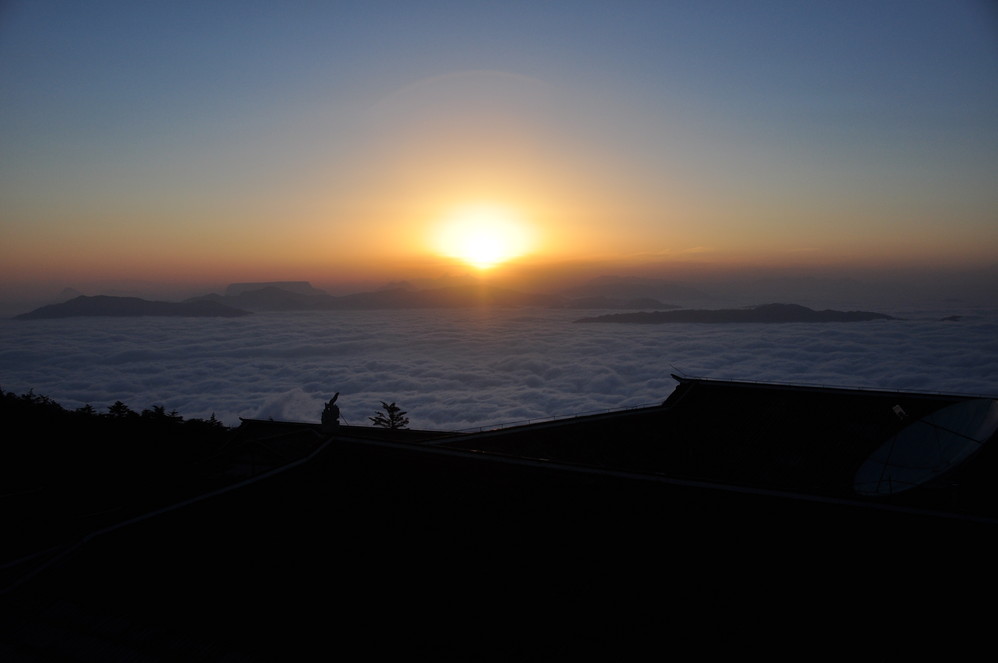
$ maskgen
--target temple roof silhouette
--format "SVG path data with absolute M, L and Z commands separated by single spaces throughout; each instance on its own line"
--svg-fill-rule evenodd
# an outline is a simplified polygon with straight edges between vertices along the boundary
M 954 515 L 998 517 L 990 473 L 995 469 L 994 451 L 988 444 L 998 429 L 998 400 L 974 396 L 689 378 L 673 375 L 680 384 L 661 406 L 572 418 L 440 440 L 429 444 L 643 473 L 666 478 L 712 483 L 719 489 L 752 489 L 786 493 L 786 497 L 850 499 L 872 506 L 894 505 L 937 510 Z

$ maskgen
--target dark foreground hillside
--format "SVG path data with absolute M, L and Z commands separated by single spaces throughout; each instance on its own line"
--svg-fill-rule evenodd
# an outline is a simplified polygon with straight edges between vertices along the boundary
M 415 455 L 361 445 L 333 445 L 304 467 L 93 538 L 61 563 L 4 597 L 7 657 L 69 652 L 69 660 L 229 660 L 267 660 L 392 654 L 427 659 L 450 654 L 465 660 L 539 658 L 590 653 L 626 655 L 659 640 L 684 639 L 688 628 L 768 605 L 786 619 L 790 606 L 807 606 L 812 617 L 840 599 L 877 601 L 878 592 L 890 592 L 895 600 L 941 598 L 956 590 L 908 573 L 931 559 L 923 545 L 923 521 L 871 513 L 844 514 L 832 505 L 807 508 L 761 497 L 696 491 L 517 466 L 499 466 L 447 456 Z M 979 546 L 978 531 L 934 525 L 932 535 L 962 548 Z
M 983 521 L 940 517 L 920 511 L 870 509 L 850 501 L 795 499 L 779 492 L 753 491 L 570 463 L 551 463 L 478 451 L 450 435 L 443 446 L 429 433 L 344 427 L 330 439 L 314 426 L 249 421 L 230 442 L 228 489 L 153 515 L 92 533 L 35 560 L 33 570 L 6 565 L 1 660 L 285 660 L 344 659 L 473 660 L 632 659 L 695 646 L 701 651 L 745 651 L 747 647 L 780 647 L 789 632 L 820 634 L 825 651 L 857 645 L 883 624 L 885 605 L 892 619 L 905 618 L 906 628 L 961 615 L 968 594 L 993 589 L 994 524 Z

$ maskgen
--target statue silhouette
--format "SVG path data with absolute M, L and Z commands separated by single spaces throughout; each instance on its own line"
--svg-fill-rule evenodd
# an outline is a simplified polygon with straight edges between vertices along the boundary
M 324 407 L 321 418 L 321 425 L 322 431 L 328 433 L 335 432 L 339 426 L 339 408 L 335 403 L 339 395 L 338 391 L 333 397 Z

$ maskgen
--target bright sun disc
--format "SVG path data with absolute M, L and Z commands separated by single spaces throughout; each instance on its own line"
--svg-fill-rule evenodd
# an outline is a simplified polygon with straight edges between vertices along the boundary
M 476 207 L 459 210 L 445 220 L 437 236 L 436 247 L 441 254 L 461 260 L 479 269 L 486 269 L 524 254 L 531 248 L 528 233 L 522 221 L 513 212 L 493 207 Z

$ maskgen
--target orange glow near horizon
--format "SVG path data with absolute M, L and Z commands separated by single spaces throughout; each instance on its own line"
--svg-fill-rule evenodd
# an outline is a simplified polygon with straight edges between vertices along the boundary
M 443 256 L 457 259 L 479 270 L 487 270 L 501 263 L 526 255 L 536 248 L 534 234 L 524 219 L 514 211 L 496 205 L 473 205 L 456 209 L 444 218 L 435 229 L 430 241 L 431 249 Z
M 390 13 L 371 3 L 310 3 L 310 10 L 234 17 L 223 0 L 211 12 L 193 4 L 179 16 L 168 3 L 71 3 L 55 22 L 42 3 L 19 3 L 14 22 L 3 22 L 0 121 L 0 295 L 37 288 L 99 292 L 109 283 L 170 283 L 217 288 L 232 282 L 306 280 L 341 291 L 407 281 L 417 287 L 461 279 L 537 291 L 586 276 L 643 274 L 682 280 L 786 270 L 842 276 L 957 270 L 989 284 L 998 265 L 998 148 L 998 93 L 992 88 L 998 52 L 975 3 L 919 3 L 900 27 L 860 5 L 844 19 L 824 9 L 770 12 L 731 3 L 737 34 L 717 28 L 717 17 L 698 3 L 639 3 L 624 13 L 605 3 L 584 3 L 568 23 L 557 2 Z M 89 27 L 72 33 L 92 41 L 67 39 L 66 25 Z M 82 61 L 79 48 L 92 44 L 99 49 Z M 808 59 L 798 59 L 801 42 L 810 44 Z

